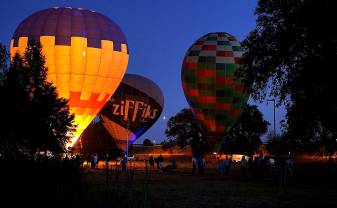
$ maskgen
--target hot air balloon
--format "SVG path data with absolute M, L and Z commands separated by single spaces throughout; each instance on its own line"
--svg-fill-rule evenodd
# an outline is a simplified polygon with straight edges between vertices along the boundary
M 222 32 L 206 34 L 196 41 L 189 49 L 184 58 L 182 69 L 182 85 L 184 93 L 194 115 L 202 125 L 206 139 L 219 141 L 220 137 L 234 125 L 241 112 L 241 110 L 248 98 L 248 94 L 244 91 L 244 87 L 239 78 L 235 74 L 236 69 L 240 66 L 240 60 L 244 51 L 239 41 L 233 36 L 227 33 Z
M 102 109 L 99 115 L 101 121 L 114 140 L 119 148 L 125 151 L 127 150 L 127 144 L 131 144 L 133 142 L 149 129 L 157 120 L 159 118 L 164 106 L 164 100 L 163 95 L 159 87 L 152 81 L 142 76 L 134 74 L 126 74 L 123 79 L 117 90 Z
M 77 129 L 71 141 L 67 146 L 72 146 L 84 130 L 108 100 L 117 88 L 123 78 L 128 62 L 128 48 L 126 39 L 119 26 L 107 17 L 97 12 L 79 8 L 53 8 L 42 10 L 33 14 L 22 21 L 15 31 L 11 41 L 10 48 L 12 58 L 16 52 L 22 55 L 26 48 L 28 39 L 33 39 L 40 42 L 42 46 L 42 52 L 45 56 L 46 60 L 46 66 L 48 69 L 47 80 L 52 83 L 57 87 L 58 95 L 69 100 L 70 112 L 75 114 L 75 122 Z

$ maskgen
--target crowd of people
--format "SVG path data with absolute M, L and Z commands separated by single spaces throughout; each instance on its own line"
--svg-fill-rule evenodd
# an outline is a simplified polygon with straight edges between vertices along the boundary
M 287 177 L 293 176 L 294 163 L 292 157 L 282 158 L 273 158 L 269 156 L 265 156 L 261 155 L 248 157 L 249 156 L 243 156 L 239 159 L 229 155 L 216 156 L 219 175 L 222 177 L 227 177 L 238 174 L 242 177 L 276 178 L 281 174 Z M 177 165 L 176 161 L 171 159 L 167 161 L 167 165 L 164 166 L 164 158 L 161 154 L 156 157 L 150 155 L 146 162 L 146 166 L 149 165 L 150 170 L 158 170 L 158 172 L 163 172 L 176 171 L 178 165 Z M 192 175 L 205 175 L 206 159 L 201 156 L 192 156 Z M 337 157 L 329 156 L 326 163 L 329 173 L 336 174 L 337 172 Z M 98 168 L 98 154 L 93 154 L 85 159 L 90 168 Z M 128 157 L 124 156 L 117 159 L 121 172 L 127 172 Z M 110 158 L 107 154 L 104 167 L 109 167 Z
M 332 155 L 330 155 L 327 160 L 327 167 L 330 174 L 336 174 L 337 172 L 337 156 L 334 157 L 334 159 Z
M 277 174 L 276 171 L 277 167 L 284 167 L 287 176 L 293 176 L 293 162 L 291 156 L 285 160 L 281 160 L 277 161 L 274 159 L 267 156 L 261 156 L 250 157 L 242 156 L 240 161 L 233 160 L 232 156 L 226 155 L 227 156 L 218 157 L 218 168 L 220 176 L 230 176 L 233 169 L 233 166 L 237 166 L 240 174 L 243 178 L 249 175 L 260 177 L 273 177 Z M 155 158 L 151 154 L 147 162 L 151 170 L 157 169 L 160 172 L 174 170 L 178 167 L 174 160 L 169 160 L 167 165 L 164 167 L 164 158 L 161 154 Z M 201 175 L 205 174 L 206 163 L 206 159 L 201 156 L 192 156 L 192 176 L 197 174 Z M 90 161 L 90 168 L 97 168 L 98 164 L 98 155 L 93 153 L 88 161 Z M 126 156 L 124 156 L 119 159 L 119 164 L 122 172 L 126 172 L 128 160 Z M 106 167 L 109 163 L 109 159 L 106 159 Z M 334 165 L 328 165 L 333 169 Z M 330 162 L 331 164 L 334 162 Z
M 279 172 L 276 171 L 280 168 L 284 170 L 286 176 L 289 177 L 293 175 L 293 166 L 294 168 L 293 160 L 290 156 L 286 159 L 281 158 L 277 159 L 272 158 L 268 156 L 259 155 L 261 156 L 251 156 L 253 157 L 242 156 L 240 161 L 233 161 L 231 157 L 227 156 L 226 155 L 224 159 L 221 157 L 218 158 L 218 167 L 220 176 L 228 176 L 231 174 L 232 166 L 236 165 L 239 169 L 240 177 L 247 177 L 248 175 L 252 176 L 261 177 L 276 177 Z
M 151 154 L 147 162 L 149 162 L 151 170 L 155 169 L 155 163 L 157 168 L 157 169 L 159 172 L 170 171 L 175 170 L 177 168 L 177 164 L 176 164 L 175 160 L 170 160 L 168 161 L 168 165 L 164 166 L 164 158 L 161 154 L 156 158 L 154 158 Z
M 195 175 L 196 173 L 196 168 L 198 168 L 198 171 L 200 175 L 203 175 L 205 172 L 206 162 L 205 158 L 201 157 L 199 157 L 193 156 L 192 159 L 192 175 Z
M 155 158 L 151 155 L 150 156 L 148 160 L 145 162 L 148 162 L 152 170 L 155 169 L 155 165 L 156 163 L 156 168 L 159 172 L 163 172 L 166 169 L 174 169 L 178 166 L 177 165 L 174 160 L 169 160 L 167 165 L 164 168 L 164 157 L 160 154 L 159 156 Z M 122 172 L 126 172 L 127 170 L 128 159 L 126 155 L 123 156 L 118 158 L 117 157 L 118 164 Z M 94 168 L 92 169 L 98 168 L 98 154 L 93 154 L 89 157 L 87 157 L 87 161 L 90 166 L 90 168 Z M 109 164 L 110 158 L 108 154 L 105 159 L 105 166 L 103 167 L 109 167 Z

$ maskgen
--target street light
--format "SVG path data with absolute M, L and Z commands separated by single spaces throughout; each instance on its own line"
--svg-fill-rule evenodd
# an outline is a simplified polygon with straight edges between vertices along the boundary
M 273 108 L 274 112 L 274 124 L 273 122 L 274 126 L 273 124 L 274 128 L 274 137 L 276 137 L 276 133 L 275 122 L 275 110 L 276 106 L 275 99 L 271 99 L 267 100 L 267 105 L 269 101 L 272 101 L 274 105 L 274 110 Z

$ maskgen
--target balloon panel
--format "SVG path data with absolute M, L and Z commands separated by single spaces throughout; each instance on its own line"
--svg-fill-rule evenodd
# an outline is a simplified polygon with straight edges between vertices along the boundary
M 100 115 L 101 122 L 102 122 L 104 127 L 108 132 L 113 139 L 118 148 L 122 149 L 122 150 L 126 151 L 129 143 L 129 141 L 133 141 L 136 139 L 136 135 L 131 131 L 124 127 L 113 121 L 101 114 Z
M 37 40 L 42 36 L 51 36 L 55 37 L 55 45 L 71 45 L 71 37 L 82 37 L 87 38 L 87 46 L 93 48 L 102 48 L 101 40 L 111 40 L 114 44 L 114 51 L 121 51 L 122 47 L 121 44 L 126 44 L 126 39 L 124 35 L 117 24 L 107 17 L 97 12 L 79 8 L 72 8 L 68 7 L 64 8 L 59 8 L 55 7 L 55 8 L 44 9 L 35 13 L 23 20 L 13 34 L 14 47 L 17 47 L 20 37 L 28 37 Z
M 209 33 L 198 40 L 192 45 L 185 56 L 182 68 L 182 84 L 185 95 L 195 116 L 203 125 L 208 133 L 222 133 L 228 131 L 235 122 L 240 114 L 242 106 L 247 102 L 247 95 L 244 91 L 244 87 L 240 80 L 236 78 L 235 71 L 240 65 L 240 60 L 244 51 L 240 43 L 231 35 L 227 33 Z
M 131 143 L 148 130 L 156 121 L 160 117 L 164 104 L 163 96 L 159 87 L 155 83 L 150 80 L 138 75 L 126 74 L 122 82 L 114 94 L 103 108 L 100 114 L 101 119 L 104 125 L 111 135 L 116 141 L 117 144 L 126 144 L 127 140 Z
M 72 145 L 108 100 L 117 88 L 123 77 L 128 63 L 128 51 L 126 39 L 119 27 L 107 17 L 96 12 L 83 9 L 71 8 L 51 8 L 34 13 L 23 21 L 16 30 L 11 41 L 11 46 L 10 50 L 12 58 L 16 52 L 22 55 L 27 47 L 28 39 L 34 39 L 42 44 L 42 52 L 45 56 L 46 60 L 46 66 L 48 69 L 47 80 L 56 86 L 59 96 L 64 98 L 69 99 L 70 112 L 75 114 L 75 124 L 78 126 L 74 137 L 69 145 Z

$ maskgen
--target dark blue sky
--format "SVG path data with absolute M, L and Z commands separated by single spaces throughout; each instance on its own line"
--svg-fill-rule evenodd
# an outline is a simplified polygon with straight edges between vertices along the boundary
M 223 31 L 232 34 L 239 40 L 243 40 L 255 26 L 254 10 L 256 5 L 256 0 L 168 0 L 122 0 L 116 1 L 110 0 L 2 0 L 0 18 L 0 42 L 9 47 L 10 38 L 18 24 L 26 17 L 39 10 L 56 6 L 63 7 L 67 6 L 80 7 L 97 11 L 107 16 L 117 23 L 126 35 L 130 51 L 130 58 L 127 73 L 133 73 L 142 75 L 156 82 L 162 89 L 165 99 L 165 107 L 160 120 L 136 142 L 141 142 L 145 138 L 155 139 L 159 141 L 165 138 L 164 132 L 167 120 L 162 119 L 164 115 L 167 118 L 176 114 L 179 110 L 188 106 L 181 87 L 181 68 L 183 57 L 192 43 L 206 33 Z M 264 102 L 257 104 L 270 124 L 270 130 L 273 126 L 273 104 Z M 276 128 L 279 129 L 279 122 L 284 114 L 284 108 L 276 109 Z

